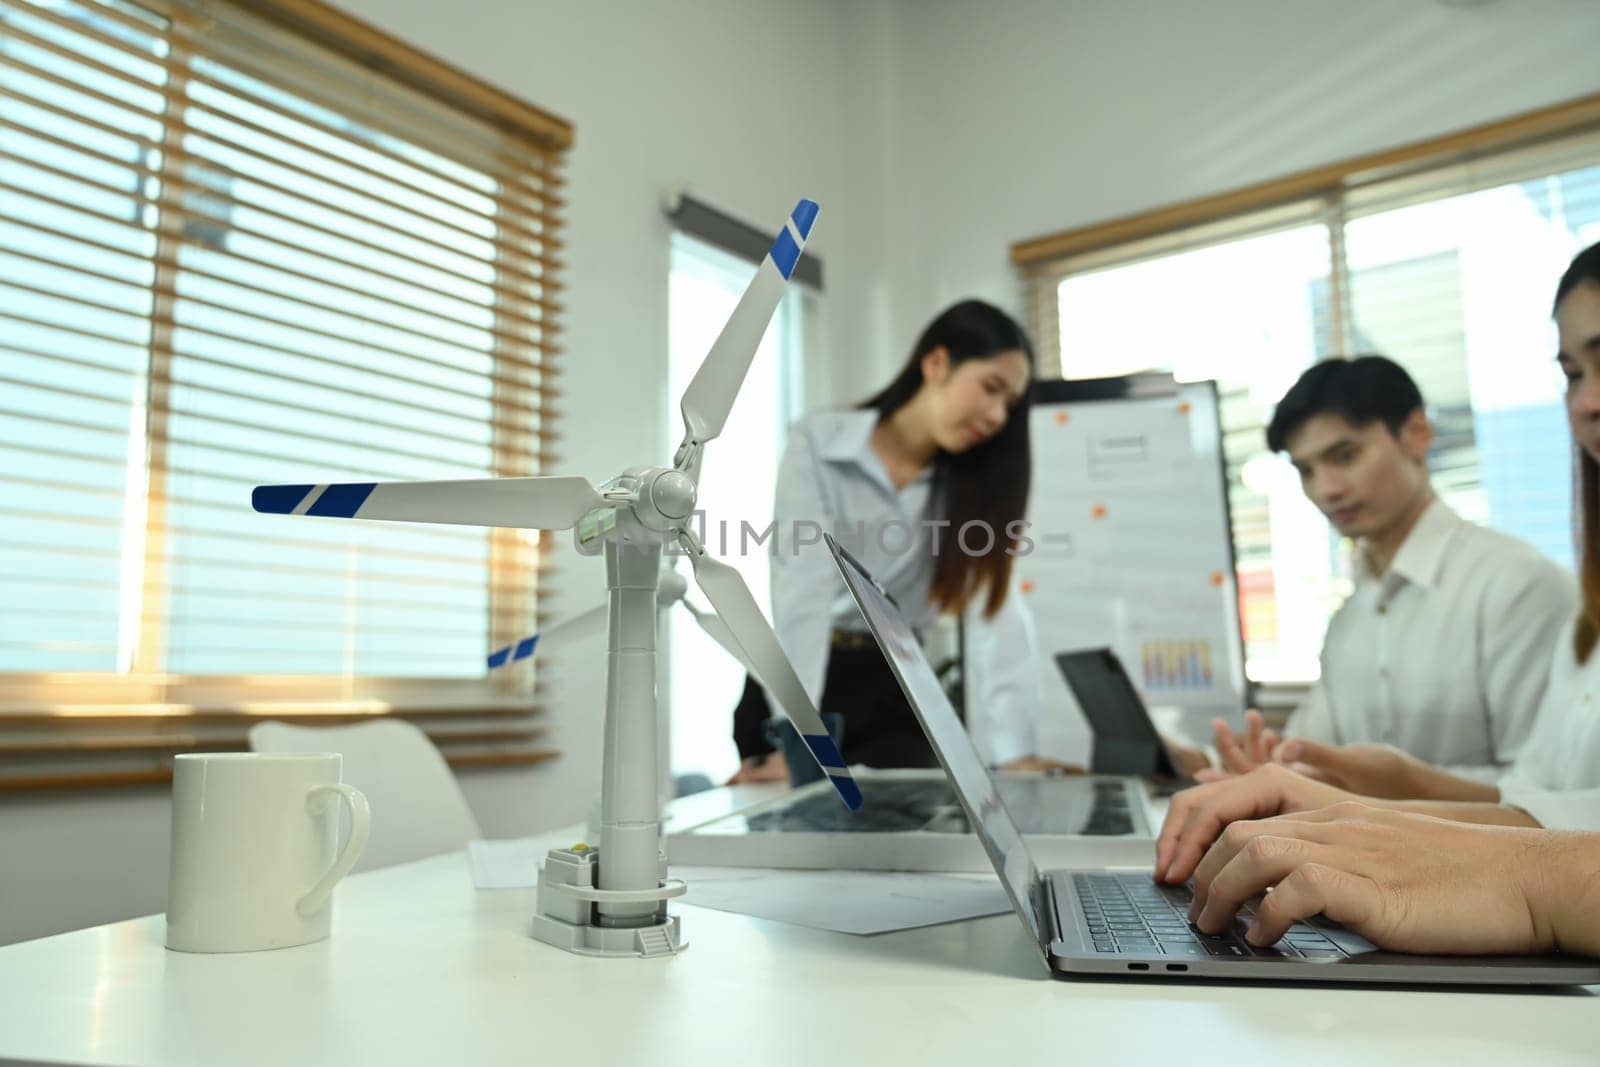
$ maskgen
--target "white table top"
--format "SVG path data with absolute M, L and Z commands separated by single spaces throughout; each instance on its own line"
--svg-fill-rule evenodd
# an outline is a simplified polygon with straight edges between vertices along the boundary
M 165 951 L 163 917 L 153 916 L 0 948 L 0 1059 L 105 1064 L 522 1064 L 548 1061 L 570 1045 L 591 1063 L 1009 1063 L 1069 1052 L 1078 1063 L 1107 1063 L 1178 1057 L 1183 1064 L 1299 1063 L 1594 1064 L 1600 1055 L 1600 998 L 1591 990 L 1515 993 L 1053 981 L 1013 915 L 871 937 L 844 935 L 675 904 L 692 947 L 676 958 L 603 960 L 573 956 L 530 939 L 534 890 L 475 891 L 463 852 L 354 876 L 338 890 L 333 937 L 324 943 L 262 953 L 206 956 Z M 570 844 L 582 831 L 547 834 L 549 845 Z

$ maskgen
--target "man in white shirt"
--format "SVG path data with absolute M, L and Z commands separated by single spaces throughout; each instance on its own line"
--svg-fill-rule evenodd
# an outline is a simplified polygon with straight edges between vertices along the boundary
M 1570 428 L 1578 449 L 1579 504 L 1574 515 L 1576 543 L 1582 548 L 1581 603 L 1553 648 L 1543 703 L 1531 733 L 1510 771 L 1493 784 L 1474 780 L 1417 759 L 1394 747 L 1368 744 L 1329 745 L 1298 737 L 1284 742 L 1270 753 L 1301 775 L 1272 781 L 1305 782 L 1308 776 L 1374 803 L 1375 798 L 1433 805 L 1418 809 L 1449 818 L 1534 825 L 1563 830 L 1600 830 L 1600 662 L 1595 635 L 1600 632 L 1600 476 L 1600 244 L 1594 244 L 1574 258 L 1557 287 L 1554 310 L 1560 344 L 1557 359 L 1568 385 L 1565 397 Z M 1254 773 L 1238 780 L 1267 780 Z
M 1425 462 L 1433 434 L 1419 390 L 1404 368 L 1381 356 L 1325 360 L 1306 371 L 1281 401 L 1266 432 L 1271 449 L 1288 452 L 1308 496 L 1342 535 L 1356 541 L 1356 589 L 1330 621 L 1321 656 L 1321 677 L 1286 725 L 1286 735 L 1324 744 L 1380 743 L 1469 778 L 1490 782 L 1508 767 L 1530 734 L 1546 685 L 1552 648 L 1576 609 L 1573 577 L 1525 542 L 1463 520 L 1435 496 Z M 1276 739 L 1252 712 L 1250 734 L 1241 742 L 1219 721 L 1216 745 L 1225 771 L 1239 774 L 1268 759 Z

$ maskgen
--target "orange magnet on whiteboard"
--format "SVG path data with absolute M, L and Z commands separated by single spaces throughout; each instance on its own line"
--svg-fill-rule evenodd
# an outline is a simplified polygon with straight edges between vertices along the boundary
M 1035 587 L 1034 583 L 1030 580 L 1024 580 L 1020 582 L 1020 589 L 1023 594 L 1030 594 L 1034 591 Z
M 1104 505 L 1096 504 L 1092 509 L 1091 515 L 1095 519 L 1103 519 L 1107 514 L 1107 509 Z
M 1180 402 L 1177 409 L 1179 414 L 1187 415 L 1191 410 L 1191 404 L 1186 401 L 1184 402 Z
M 1055 423 L 1059 426 L 1064 425 L 1069 421 L 1069 413 L 1065 411 L 1059 411 L 1055 413 L 1054 418 Z
M 1216 587 L 1221 587 L 1224 583 L 1225 577 L 1222 571 L 1214 571 L 1211 575 L 1211 584 Z

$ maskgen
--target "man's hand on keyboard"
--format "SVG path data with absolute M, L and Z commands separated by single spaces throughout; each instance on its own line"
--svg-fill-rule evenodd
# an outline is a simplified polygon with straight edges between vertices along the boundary
M 1172 800 L 1157 843 L 1156 871 L 1157 880 L 1178 884 L 1188 879 L 1206 851 L 1230 823 L 1243 819 L 1259 819 L 1285 813 L 1325 807 L 1355 797 L 1341 789 L 1306 778 L 1278 764 L 1269 763 L 1240 776 L 1193 787 L 1177 794 Z
M 1346 801 L 1334 806 L 1254 821 L 1235 821 L 1228 825 L 1195 870 L 1192 920 L 1205 933 L 1225 931 L 1242 904 L 1265 892 L 1245 937 L 1258 946 L 1276 942 L 1294 921 L 1322 914 L 1388 950 L 1431 953 L 1537 953 L 1556 948 L 1556 932 L 1538 905 L 1545 894 L 1539 860 L 1543 850 L 1565 844 L 1550 832 L 1459 823 Z

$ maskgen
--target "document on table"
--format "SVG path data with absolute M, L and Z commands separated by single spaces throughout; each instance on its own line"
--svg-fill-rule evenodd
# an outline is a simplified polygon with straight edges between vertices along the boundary
M 831 870 L 744 871 L 730 876 L 725 869 L 701 869 L 688 882 L 688 892 L 682 899 L 686 904 L 852 934 L 876 934 L 1010 912 L 1010 901 L 996 878 L 924 873 Z
M 468 842 L 468 858 L 475 887 L 481 889 L 529 888 L 536 885 L 539 866 L 549 847 L 541 848 L 528 839 L 507 839 L 503 840 L 476 840 Z
M 688 893 L 675 902 L 846 933 L 875 934 L 1004 913 L 1012 908 L 999 882 L 991 876 L 839 870 L 820 871 L 673 867 L 668 874 L 688 882 Z M 547 850 L 526 839 L 470 841 L 467 854 L 474 884 L 479 889 L 531 888 L 537 884 L 538 869 Z

